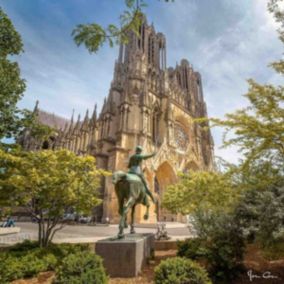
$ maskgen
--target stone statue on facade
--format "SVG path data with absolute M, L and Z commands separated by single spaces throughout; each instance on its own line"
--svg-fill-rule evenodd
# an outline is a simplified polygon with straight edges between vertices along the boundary
M 146 212 L 143 219 L 147 220 L 149 216 L 149 210 L 150 204 L 148 199 L 148 195 L 154 203 L 156 203 L 155 199 L 150 191 L 145 178 L 142 171 L 141 167 L 142 161 L 152 157 L 157 153 L 147 154 L 142 154 L 143 150 L 141 146 L 137 146 L 136 149 L 135 154 L 131 156 L 129 162 L 128 166 L 129 170 L 127 173 L 120 171 L 115 172 L 113 175 L 113 182 L 115 186 L 115 191 L 117 196 L 120 218 L 118 238 L 124 238 L 124 228 L 127 228 L 127 214 L 130 208 L 131 210 L 131 222 L 130 224 L 131 228 L 130 233 L 135 233 L 134 226 L 134 220 L 135 208 L 137 204 L 143 204 L 146 208 Z

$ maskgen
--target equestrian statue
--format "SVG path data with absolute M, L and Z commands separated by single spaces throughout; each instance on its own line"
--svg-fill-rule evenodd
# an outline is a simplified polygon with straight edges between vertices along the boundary
M 149 189 L 141 168 L 142 161 L 150 158 L 156 155 L 156 153 L 148 154 L 142 154 L 143 150 L 141 146 L 136 146 L 135 154 L 130 157 L 128 167 L 129 169 L 127 173 L 122 171 L 114 172 L 112 179 L 115 186 L 115 191 L 117 196 L 118 202 L 119 212 L 120 218 L 118 238 L 124 238 L 124 228 L 127 228 L 127 213 L 131 208 L 131 214 L 130 233 L 133 234 L 135 233 L 134 226 L 134 220 L 135 208 L 137 204 L 143 204 L 146 208 L 146 212 L 143 219 L 147 220 L 149 216 L 149 210 L 150 204 L 148 199 L 148 195 L 154 204 L 157 204 L 154 197 Z

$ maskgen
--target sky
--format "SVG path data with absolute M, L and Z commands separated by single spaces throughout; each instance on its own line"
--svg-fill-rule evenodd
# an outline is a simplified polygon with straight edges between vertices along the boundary
M 167 41 L 167 65 L 172 67 L 183 58 L 188 59 L 196 71 L 201 73 L 209 117 L 223 118 L 225 114 L 246 106 L 247 102 L 243 96 L 248 88 L 247 79 L 252 78 L 261 83 L 283 84 L 282 78 L 268 67 L 269 63 L 281 58 L 283 49 L 276 30 L 277 26 L 273 18 L 266 10 L 267 0 L 175 0 L 174 4 L 155 0 L 147 0 L 148 6 L 145 10 L 149 23 L 153 22 L 156 30 L 165 34 Z M 113 75 L 114 63 L 118 56 L 118 47 L 111 48 L 105 45 L 97 54 L 90 54 L 83 46 L 78 48 L 71 37 L 72 30 L 79 24 L 96 22 L 105 26 L 111 23 L 117 23 L 119 14 L 124 10 L 124 0 L 0 0 L 0 5 L 12 20 L 16 28 L 22 36 L 25 53 L 13 58 L 19 62 L 22 74 L 26 81 L 27 87 L 24 97 L 20 103 L 20 107 L 32 109 L 38 99 L 43 110 L 69 118 L 73 110 L 82 117 L 88 108 L 91 112 L 96 102 L 100 111 L 104 97 L 108 94 Z M 241 157 L 236 148 L 221 149 L 223 129 L 212 129 L 215 146 L 215 154 L 231 162 L 236 162 Z

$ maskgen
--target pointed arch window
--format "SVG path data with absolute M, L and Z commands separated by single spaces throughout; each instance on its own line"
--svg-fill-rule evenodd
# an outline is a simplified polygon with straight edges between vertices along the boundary
M 149 36 L 148 43 L 148 63 L 151 63 L 151 46 L 152 36 Z
M 148 39 L 148 63 L 154 63 L 154 54 L 155 46 L 154 39 L 153 35 L 150 35 Z
M 160 113 L 158 108 L 157 105 L 154 109 L 152 120 L 152 139 L 154 143 L 158 143 L 159 141 L 159 127 Z

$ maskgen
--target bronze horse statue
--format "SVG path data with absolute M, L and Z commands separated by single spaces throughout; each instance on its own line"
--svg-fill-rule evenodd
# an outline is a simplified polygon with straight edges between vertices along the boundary
M 113 182 L 115 185 L 115 191 L 117 196 L 119 209 L 120 218 L 118 238 L 124 238 L 124 230 L 127 226 L 127 214 L 130 208 L 131 210 L 131 218 L 130 227 L 131 225 L 130 233 L 135 233 L 134 226 L 134 220 L 135 208 L 137 204 L 141 204 L 145 205 L 147 209 L 143 219 L 147 220 L 149 216 L 149 209 L 150 205 L 148 199 L 148 195 L 154 203 L 156 203 L 154 198 L 151 192 L 148 187 L 146 180 L 141 169 L 142 161 L 150 158 L 156 155 L 156 153 L 148 154 L 142 154 L 142 150 L 143 150 L 141 146 L 137 146 L 135 150 L 135 154 L 130 157 L 128 166 L 129 170 L 128 173 L 118 171 L 113 174 Z
M 117 196 L 118 202 L 119 212 L 120 218 L 118 238 L 124 238 L 124 228 L 127 228 L 127 214 L 131 208 L 130 234 L 135 234 L 134 225 L 134 221 L 135 209 L 136 205 L 141 204 L 146 206 L 146 212 L 143 219 L 147 220 L 149 216 L 149 209 L 150 205 L 145 188 L 144 184 L 139 176 L 131 173 L 127 173 L 120 171 L 118 171 L 113 174 L 113 182 L 115 186 L 115 191 Z M 153 202 L 155 202 L 153 197 Z

